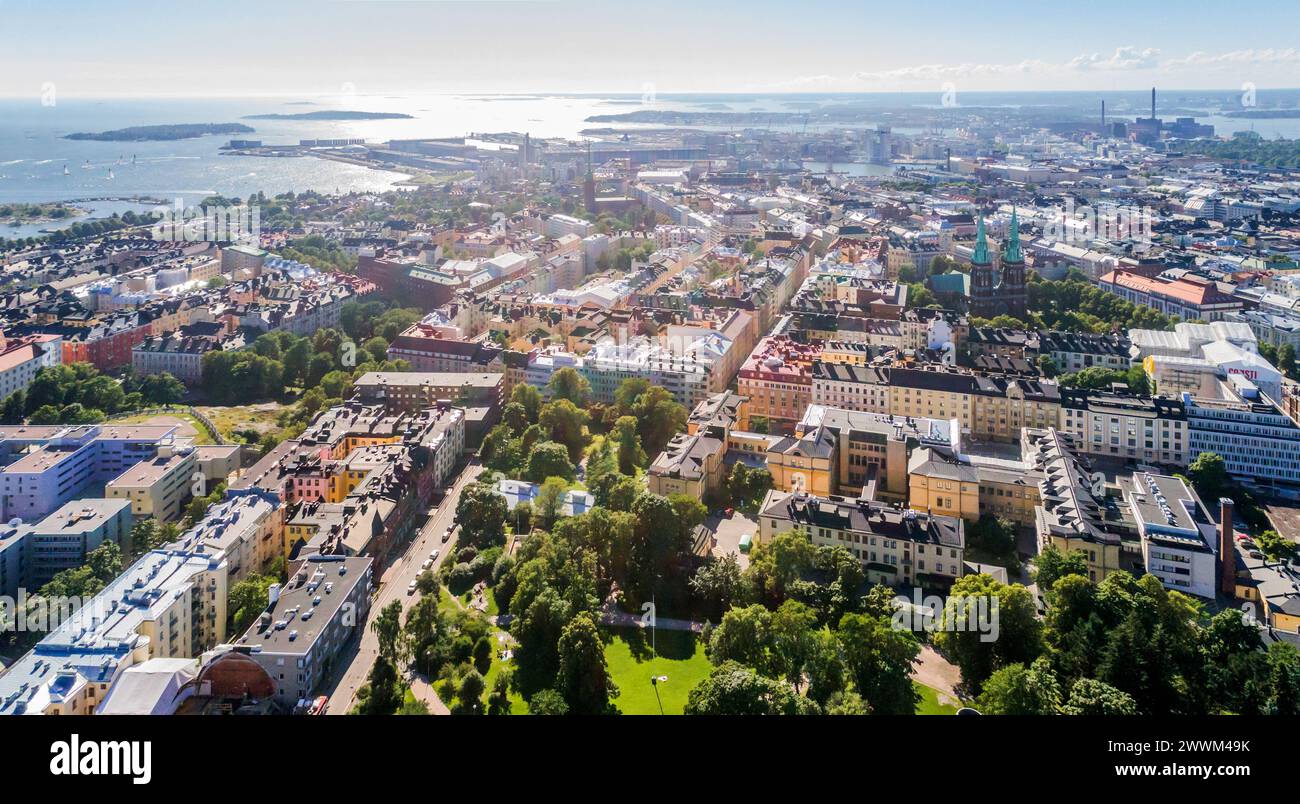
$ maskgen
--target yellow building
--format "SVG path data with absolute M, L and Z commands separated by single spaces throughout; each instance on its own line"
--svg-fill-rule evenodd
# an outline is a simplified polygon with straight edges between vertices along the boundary
M 1098 583 L 1113 572 L 1141 572 L 1144 567 L 1139 533 L 1129 506 L 1122 503 L 1120 492 L 1107 486 L 1103 477 L 1090 472 L 1088 466 L 1076 455 L 1072 438 L 1053 429 L 1042 431 L 1026 431 L 1025 438 L 1043 474 L 1039 487 L 1041 501 L 1035 510 L 1035 530 L 1040 550 L 1052 545 L 1063 551 L 1079 550 L 1083 554 L 1091 580 Z
M 892 586 L 916 585 L 940 587 L 949 585 L 965 573 L 965 529 L 962 519 L 915 511 L 863 500 L 835 496 L 825 497 L 770 490 L 760 507 L 758 541 L 766 545 L 778 534 L 798 529 L 806 533 L 815 546 L 841 546 L 862 563 L 869 583 L 882 583 Z
M 184 500 L 194 496 L 192 487 L 198 468 L 198 462 L 194 448 L 189 446 L 175 447 L 159 447 L 158 455 L 149 460 L 139 462 L 106 484 L 104 496 L 111 499 L 124 499 L 130 501 L 134 518 L 153 517 L 164 523 L 181 518 Z

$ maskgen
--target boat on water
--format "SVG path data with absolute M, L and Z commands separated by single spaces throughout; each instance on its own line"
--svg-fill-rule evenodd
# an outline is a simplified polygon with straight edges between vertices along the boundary
M 66 164 L 63 166 L 62 173 L 65 176 L 71 175 L 67 165 Z
M 114 172 L 110 169 L 108 172 L 107 180 L 113 180 L 115 177 Z

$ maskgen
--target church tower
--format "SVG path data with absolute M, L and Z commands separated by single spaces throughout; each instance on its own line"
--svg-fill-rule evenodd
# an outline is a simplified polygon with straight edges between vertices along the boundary
M 995 284 L 995 274 L 985 231 L 983 216 L 978 219 L 976 241 L 971 260 L 970 279 L 970 296 L 969 315 L 988 318 L 998 314 Z
M 998 289 L 998 301 L 1005 306 L 1005 313 L 1023 320 L 1027 307 L 1026 267 L 1020 243 L 1017 212 L 1013 206 L 1009 235 L 1001 262 L 1001 282 Z

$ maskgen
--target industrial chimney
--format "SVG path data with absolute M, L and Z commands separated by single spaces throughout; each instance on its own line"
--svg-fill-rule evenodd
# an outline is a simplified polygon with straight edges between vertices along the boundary
M 1156 88 L 1152 86 L 1151 95 L 1151 119 L 1155 121 L 1156 115 Z
M 1236 575 L 1236 569 L 1233 522 L 1234 503 L 1231 499 L 1224 497 L 1220 499 L 1220 519 L 1218 531 L 1218 540 L 1219 592 L 1231 599 L 1235 597 Z

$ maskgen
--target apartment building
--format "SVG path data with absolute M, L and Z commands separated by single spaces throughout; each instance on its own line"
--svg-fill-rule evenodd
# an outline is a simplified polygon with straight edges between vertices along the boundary
M 866 367 L 818 362 L 813 365 L 813 404 L 913 418 L 957 419 L 964 433 L 979 439 L 1012 442 L 1018 441 L 1021 428 L 1051 426 L 1057 421 L 1060 405 L 1060 393 L 1055 383 L 1027 379 L 978 374 L 949 368 L 927 369 Z
M 10 394 L 27 388 L 41 369 L 58 365 L 62 362 L 61 336 L 50 334 L 37 334 L 14 338 L 6 338 L 0 333 L 0 399 L 7 398 Z
M 739 370 L 737 378 L 737 392 L 749 399 L 749 417 L 766 419 L 770 432 L 790 432 L 812 402 L 812 368 L 820 352 L 819 347 L 794 341 L 785 336 L 770 336 L 762 339 Z
M 283 538 L 282 502 L 278 495 L 258 489 L 230 490 L 226 499 L 210 507 L 205 516 L 168 548 L 185 552 L 201 552 L 224 562 L 230 585 L 251 576 L 265 574 L 282 554 Z
M 304 560 L 284 585 L 271 586 L 269 606 L 234 644 L 248 650 L 248 656 L 265 670 L 275 684 L 274 700 L 285 709 L 290 709 L 310 698 L 327 682 L 337 653 L 365 623 L 373 584 L 371 558 L 337 555 L 313 555 Z
M 354 383 L 353 389 L 359 399 L 368 404 L 381 404 L 391 411 L 410 413 L 433 407 L 440 401 L 449 401 L 463 407 L 483 406 L 499 412 L 503 404 L 502 393 L 504 374 L 495 372 L 368 372 Z
M 955 421 L 890 416 L 811 404 L 795 428 L 795 436 L 778 440 L 767 449 L 767 464 L 776 489 L 790 491 L 802 491 L 822 495 L 839 494 L 902 501 L 908 493 L 908 455 L 920 445 L 940 445 L 952 449 L 960 449 L 961 432 Z
M 1105 273 L 1098 282 L 1099 287 L 1135 304 L 1190 321 L 1221 321 L 1229 314 L 1242 310 L 1245 303 L 1233 295 L 1230 286 L 1227 290 L 1213 280 L 1191 275 L 1169 280 L 1118 270 Z
M 1106 485 L 1104 476 L 1093 473 L 1085 458 L 1077 454 L 1073 440 L 1067 435 L 1053 429 L 1025 431 L 1026 449 L 1044 474 L 1039 486 L 1040 503 L 1035 514 L 1035 530 L 1040 550 L 1052 545 L 1063 552 L 1082 551 L 1091 581 L 1099 582 L 1113 572 L 1140 572 L 1144 565 L 1140 537 L 1131 507 L 1124 503 L 1120 491 Z
M 115 425 L 110 422 L 96 425 L 0 426 L 0 516 L 6 519 L 18 517 L 31 521 L 44 516 L 71 500 L 80 498 L 90 489 L 119 477 L 138 464 L 155 459 L 161 451 L 189 446 L 189 440 L 177 438 L 178 425 Z
M 1110 456 L 1151 464 L 1185 466 L 1195 455 L 1191 449 L 1184 403 L 1178 399 L 1161 396 L 1140 397 L 1126 393 L 1067 388 L 1061 390 L 1061 406 L 1056 428 L 1070 436 L 1077 450 L 1088 454 Z
M 808 533 L 814 546 L 842 546 L 861 562 L 869 584 L 881 583 L 897 588 L 902 586 L 947 587 L 964 574 L 965 528 L 961 519 L 924 513 L 860 499 L 771 490 L 766 496 L 759 511 L 760 543 L 768 543 L 778 534 L 798 528 Z
M 0 675 L 0 715 L 40 714 L 53 715 L 91 715 L 127 669 L 153 658 L 196 658 L 226 638 L 228 588 L 227 565 L 220 557 L 206 552 L 167 549 L 147 552 L 92 599 L 71 613 L 31 650 Z
M 69 502 L 31 527 L 26 535 L 26 558 L 21 581 L 32 590 L 38 589 L 62 571 L 79 567 L 85 563 L 86 555 L 106 542 L 114 543 L 126 549 L 128 538 L 134 521 L 130 506 L 126 501 L 109 499 L 82 499 Z
M 162 446 L 155 457 L 137 463 L 105 485 L 104 496 L 109 499 L 119 499 L 127 501 L 135 518 L 154 518 L 162 522 L 179 520 L 183 512 L 185 503 L 192 497 L 195 477 L 199 474 L 196 450 L 192 445 L 174 446 Z

